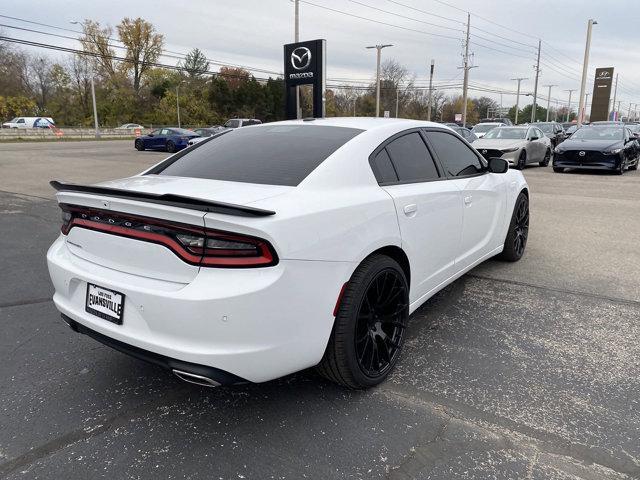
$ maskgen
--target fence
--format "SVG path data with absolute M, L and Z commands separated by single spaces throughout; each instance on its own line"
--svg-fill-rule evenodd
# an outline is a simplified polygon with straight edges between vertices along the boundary
M 51 140 L 56 139 L 60 140 L 71 139 L 95 139 L 95 130 L 91 128 L 73 128 L 61 127 L 63 128 L 47 129 L 38 128 L 28 129 L 0 129 L 0 141 L 11 140 Z M 150 132 L 150 129 L 135 130 L 109 129 L 100 129 L 100 138 L 123 139 L 131 139 L 139 135 L 144 135 Z

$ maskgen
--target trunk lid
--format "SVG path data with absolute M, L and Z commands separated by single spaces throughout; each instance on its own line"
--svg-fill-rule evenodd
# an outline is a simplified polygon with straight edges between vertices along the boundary
M 66 243 L 70 252 L 78 257 L 98 265 L 126 273 L 161 280 L 187 284 L 194 279 L 200 268 L 197 264 L 190 264 L 181 258 L 165 244 L 131 238 L 113 232 L 133 217 L 141 229 L 146 228 L 142 223 L 146 218 L 179 224 L 187 229 L 204 230 L 206 211 L 190 205 L 184 207 L 179 203 L 172 205 L 142 198 L 120 198 L 118 194 L 110 195 L 78 191 L 66 191 L 63 186 L 56 196 L 60 204 L 80 206 L 85 214 L 85 219 L 111 226 L 113 230 L 110 234 L 90 228 L 74 226 L 66 236 Z M 231 224 L 237 221 L 242 222 L 242 207 L 253 202 L 285 193 L 293 187 L 250 184 L 201 179 L 145 175 L 100 183 L 99 187 L 117 189 L 121 191 L 187 197 L 238 206 L 237 217 L 233 214 L 225 214 Z

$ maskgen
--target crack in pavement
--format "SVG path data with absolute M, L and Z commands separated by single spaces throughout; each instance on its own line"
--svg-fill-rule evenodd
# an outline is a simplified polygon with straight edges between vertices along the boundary
M 447 427 L 454 419 L 463 423 L 499 436 L 498 447 L 511 450 L 522 450 L 525 446 L 531 449 L 539 455 L 544 454 L 555 457 L 564 457 L 579 462 L 584 465 L 595 465 L 632 478 L 640 478 L 640 466 L 629 457 L 627 461 L 613 457 L 602 448 L 572 442 L 555 434 L 524 425 L 507 418 L 498 416 L 454 401 L 439 398 L 421 391 L 422 396 L 428 395 L 430 399 L 418 397 L 411 393 L 383 387 L 376 389 L 375 393 L 401 401 L 415 408 L 421 408 L 432 412 L 442 412 L 450 418 Z M 430 442 L 426 445 L 434 446 L 436 442 Z M 432 464 L 426 461 L 423 468 Z M 444 434 L 444 429 L 440 435 Z

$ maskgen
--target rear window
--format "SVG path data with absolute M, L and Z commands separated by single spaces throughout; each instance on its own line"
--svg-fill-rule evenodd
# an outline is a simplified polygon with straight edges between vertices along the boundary
M 363 131 L 358 129 L 328 126 L 300 125 L 270 125 L 266 126 L 229 131 L 181 155 L 175 157 L 148 173 L 154 174 L 273 185 L 296 186 L 337 149 Z

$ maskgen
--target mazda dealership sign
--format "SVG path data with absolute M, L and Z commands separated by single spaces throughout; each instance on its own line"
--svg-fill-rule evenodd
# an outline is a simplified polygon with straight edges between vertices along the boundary
M 297 118 L 296 111 L 295 87 L 299 85 L 313 85 L 313 117 L 324 117 L 325 113 L 326 65 L 326 41 L 321 39 L 284 45 L 284 62 L 286 97 L 286 106 L 287 118 L 292 119 Z

